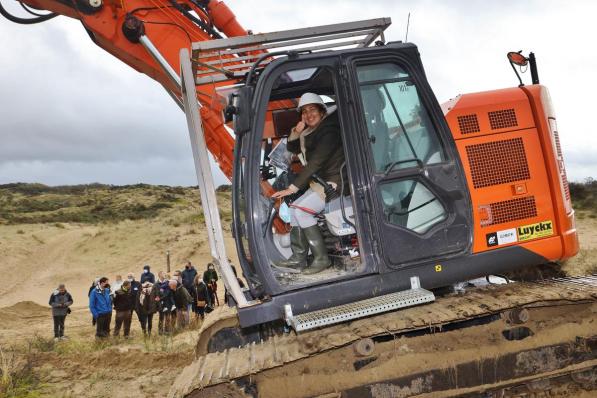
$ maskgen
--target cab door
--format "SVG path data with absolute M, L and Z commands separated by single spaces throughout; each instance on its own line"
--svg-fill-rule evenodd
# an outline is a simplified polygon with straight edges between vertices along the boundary
M 365 154 L 363 167 L 368 177 L 363 181 L 375 222 L 373 235 L 378 237 L 378 256 L 387 267 L 395 268 L 456 255 L 469 250 L 471 241 L 470 202 L 461 165 L 456 156 L 455 145 L 438 103 L 426 81 L 416 48 L 412 45 L 400 45 L 406 48 L 392 49 L 384 48 L 370 54 L 350 59 L 349 63 L 354 101 L 356 124 L 360 126 L 363 150 Z

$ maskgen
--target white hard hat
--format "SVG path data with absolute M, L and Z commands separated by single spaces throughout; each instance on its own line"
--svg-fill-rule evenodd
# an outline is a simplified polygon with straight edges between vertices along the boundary
M 319 95 L 312 93 L 308 92 L 306 93 L 305 93 L 300 97 L 299 102 L 297 109 L 300 113 L 302 107 L 309 104 L 318 104 L 324 107 L 325 109 L 325 105 L 322 99 Z

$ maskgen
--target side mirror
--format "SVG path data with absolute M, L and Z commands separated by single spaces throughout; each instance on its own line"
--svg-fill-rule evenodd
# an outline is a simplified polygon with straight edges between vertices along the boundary
M 232 104 L 234 108 L 229 111 L 233 114 L 234 128 L 235 134 L 241 135 L 250 130 L 251 124 L 251 109 L 252 91 L 252 87 L 248 86 L 243 86 L 237 92 Z
M 516 65 L 523 67 L 527 65 L 529 60 L 527 60 L 529 59 L 520 53 L 522 52 L 508 52 L 507 56 L 510 62 Z

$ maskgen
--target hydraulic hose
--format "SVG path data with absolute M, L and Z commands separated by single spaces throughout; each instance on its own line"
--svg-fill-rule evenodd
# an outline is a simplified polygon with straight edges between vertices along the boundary
M 0 14 L 12 22 L 20 24 L 34 24 L 44 22 L 53 18 L 60 14 L 52 13 L 46 15 L 35 18 L 23 18 L 17 17 L 11 14 L 4 8 L 0 1 Z

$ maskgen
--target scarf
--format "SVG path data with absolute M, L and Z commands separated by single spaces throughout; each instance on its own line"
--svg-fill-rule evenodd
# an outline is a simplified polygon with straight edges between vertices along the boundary
M 140 294 L 139 300 L 141 305 L 143 305 L 145 298 L 151 294 L 152 286 L 154 285 L 149 284 L 149 286 L 146 282 L 143 287 Z

